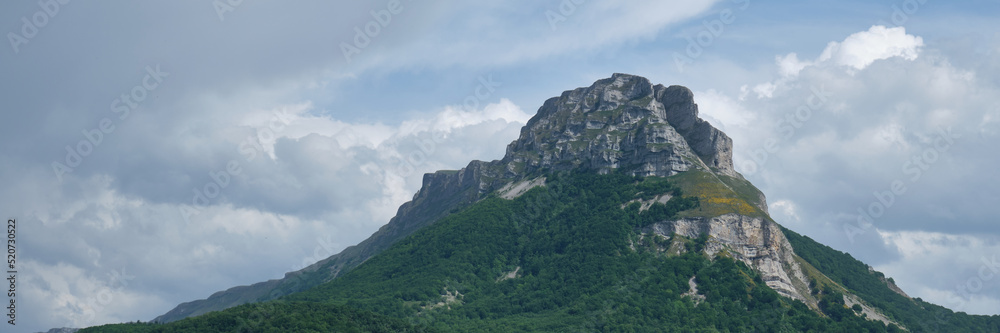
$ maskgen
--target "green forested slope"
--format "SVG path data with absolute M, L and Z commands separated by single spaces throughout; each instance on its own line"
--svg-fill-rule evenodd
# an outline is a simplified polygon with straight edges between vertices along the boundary
M 662 178 L 637 178 L 621 175 L 567 174 L 548 176 L 547 187 L 534 189 L 511 201 L 492 196 L 411 235 L 344 276 L 307 291 L 291 295 L 279 301 L 248 305 L 163 325 L 131 324 L 94 327 L 84 332 L 150 331 L 233 332 L 250 322 L 252 331 L 294 328 L 289 331 L 332 331 L 337 325 L 360 331 L 429 329 L 443 331 L 569 331 L 786 332 L 801 331 L 840 332 L 891 331 L 895 329 L 854 316 L 835 298 L 827 299 L 829 314 L 818 314 L 801 303 L 780 297 L 763 283 L 757 273 L 740 262 L 721 256 L 709 259 L 700 251 L 707 238 L 677 240 L 685 250 L 680 255 L 662 251 L 671 242 L 658 236 L 637 234 L 638 227 L 675 216 L 679 211 L 695 207 L 698 200 L 677 196 L 679 190 Z M 670 192 L 676 197 L 640 213 L 638 203 L 622 204 Z M 687 281 L 693 277 L 703 301 L 684 295 L 690 288 Z M 254 307 L 271 307 L 264 316 Z
M 796 254 L 824 273 L 829 278 L 873 305 L 884 311 L 886 315 L 902 324 L 914 332 L 1000 332 L 1000 316 L 971 316 L 964 313 L 956 313 L 946 308 L 917 299 L 909 299 L 891 290 L 883 280 L 885 278 L 882 273 L 869 270 L 867 265 L 848 254 L 834 249 L 787 229 L 782 230 L 795 250 Z
M 234 307 L 223 311 L 215 312 L 166 324 L 139 323 L 106 325 L 82 329 L 78 333 L 103 332 L 163 332 L 167 333 L 210 332 L 264 332 L 268 333 L 303 332 L 435 332 L 438 331 L 413 325 L 404 320 L 342 306 L 326 303 L 289 302 L 285 301 L 271 301 Z

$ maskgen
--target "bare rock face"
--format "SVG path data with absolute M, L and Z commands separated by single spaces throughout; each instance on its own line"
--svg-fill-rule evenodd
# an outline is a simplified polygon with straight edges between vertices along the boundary
M 511 174 L 529 173 L 541 169 L 565 170 L 579 168 L 589 169 L 604 173 L 612 169 L 618 169 L 642 176 L 669 176 L 695 168 L 737 177 L 732 162 L 732 140 L 722 132 L 698 117 L 698 109 L 690 89 L 680 86 L 652 85 L 646 78 L 624 74 L 615 74 L 610 78 L 597 81 L 592 86 L 564 92 L 561 96 L 548 99 L 522 130 L 520 138 L 508 146 L 503 162 Z
M 680 86 L 672 86 L 664 88 L 658 84 L 656 91 L 656 100 L 663 104 L 666 109 L 667 120 L 679 133 L 683 135 L 689 145 L 698 156 L 710 167 L 730 176 L 735 176 L 736 172 L 733 168 L 732 153 L 732 140 L 726 134 L 712 126 L 706 121 L 698 117 L 698 107 L 693 101 L 693 94 L 688 88 Z
M 668 176 L 694 169 L 743 179 L 732 167 L 732 140 L 725 134 L 698 117 L 698 108 L 689 89 L 681 86 L 652 85 L 646 78 L 625 74 L 615 74 L 610 78 L 599 80 L 590 86 L 563 92 L 560 96 L 548 99 L 521 131 L 520 137 L 508 145 L 504 159 L 487 162 L 473 161 L 460 170 L 440 171 L 424 175 L 422 187 L 409 202 L 402 204 L 394 218 L 363 242 L 300 270 L 288 273 L 282 278 L 234 288 L 216 293 L 205 299 L 181 304 L 166 314 L 156 318 L 156 322 L 169 322 L 256 301 L 265 301 L 306 289 L 342 275 L 417 230 L 433 223 L 453 210 L 475 202 L 488 194 L 515 183 L 534 178 L 536 173 L 571 169 L 607 173 L 614 169 L 642 176 Z
M 763 279 L 768 286 L 784 296 L 810 303 L 808 279 L 795 259 L 793 249 L 776 223 L 760 217 L 752 217 L 736 214 L 728 214 L 709 218 L 689 218 L 656 223 L 645 228 L 644 232 L 650 232 L 670 238 L 675 234 L 694 239 L 703 233 L 710 236 L 705 252 L 711 256 L 720 255 L 724 251 L 735 259 L 739 260 L 761 273 Z

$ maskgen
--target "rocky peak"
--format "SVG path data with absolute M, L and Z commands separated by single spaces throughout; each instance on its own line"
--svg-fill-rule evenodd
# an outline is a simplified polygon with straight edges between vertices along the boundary
M 698 117 L 698 108 L 693 99 L 693 94 L 687 87 L 654 85 L 646 78 L 625 74 L 615 74 L 610 78 L 599 80 L 590 86 L 566 91 L 559 96 L 547 100 L 522 130 L 520 137 L 509 145 L 502 163 L 506 165 L 509 174 L 521 175 L 541 169 L 565 170 L 578 168 L 591 169 L 603 173 L 616 169 L 643 176 L 669 176 L 692 169 L 699 169 L 735 177 L 739 176 L 732 167 L 732 141 L 728 136 Z
M 544 172 L 576 169 L 606 173 L 613 169 L 635 175 L 668 177 L 672 176 L 685 195 L 699 197 L 699 207 L 685 212 L 674 220 L 658 221 L 639 230 L 643 234 L 655 234 L 678 242 L 708 234 L 705 253 L 711 256 L 729 256 L 759 271 L 765 283 L 782 295 L 803 301 L 815 310 L 819 307 L 806 272 L 820 273 L 796 255 L 780 226 L 768 217 L 764 195 L 734 170 L 732 160 L 732 139 L 700 118 L 691 90 L 682 86 L 653 85 L 646 78 L 624 74 L 615 74 L 590 86 L 563 92 L 560 96 L 548 99 L 522 129 L 519 138 L 508 145 L 503 160 L 473 161 L 462 170 L 444 170 L 424 175 L 422 187 L 410 201 L 400 206 L 396 216 L 365 241 L 298 271 L 288 273 L 284 278 L 234 288 L 214 294 L 207 299 L 184 303 L 154 321 L 166 322 L 255 301 L 275 299 L 290 293 L 307 289 L 345 273 L 414 232 L 457 210 L 496 192 L 504 199 L 511 199 L 533 187 L 545 185 Z M 845 291 L 845 296 L 857 303 L 858 297 Z M 889 281 L 885 281 L 891 289 L 905 295 Z

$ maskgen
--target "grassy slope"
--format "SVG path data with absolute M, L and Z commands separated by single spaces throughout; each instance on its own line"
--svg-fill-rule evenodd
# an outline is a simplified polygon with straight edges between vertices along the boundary
M 681 217 L 713 217 L 729 213 L 737 213 L 748 216 L 761 217 L 767 217 L 766 213 L 759 208 L 763 205 L 759 191 L 745 180 L 724 176 L 720 176 L 700 170 L 692 170 L 672 176 L 668 179 L 677 184 L 686 194 L 699 197 L 700 205 L 697 209 L 682 212 Z

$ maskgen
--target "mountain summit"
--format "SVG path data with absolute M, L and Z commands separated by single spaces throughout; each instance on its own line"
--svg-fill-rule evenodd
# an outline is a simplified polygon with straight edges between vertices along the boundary
M 564 92 L 561 97 L 548 99 L 522 130 L 519 138 L 508 146 L 507 153 L 500 163 L 505 166 L 509 177 L 535 173 L 541 170 L 593 170 L 599 173 L 608 173 L 616 169 L 631 175 L 667 177 L 690 171 L 704 177 L 698 187 L 714 186 L 731 190 L 730 184 L 743 187 L 750 186 L 732 167 L 732 141 L 727 135 L 699 117 L 693 94 L 687 87 L 652 85 L 646 78 L 625 74 L 615 74 L 610 78 L 599 80 L 589 87 Z M 775 223 L 765 218 L 767 205 L 763 195 L 757 192 L 752 199 L 756 204 L 751 209 L 724 211 L 673 221 L 658 222 L 646 229 L 666 238 L 676 233 L 695 239 L 703 232 L 711 237 L 707 251 L 712 255 L 725 249 L 738 259 L 760 271 L 768 285 L 783 295 L 804 301 L 813 306 L 817 303 L 809 294 L 807 278 L 800 268 L 791 246 Z M 708 204 L 720 198 L 705 195 L 702 199 Z
M 725 134 L 698 117 L 698 108 L 689 89 L 681 86 L 652 85 L 646 78 L 625 74 L 614 74 L 611 78 L 599 80 L 591 86 L 564 92 L 561 96 L 547 100 L 521 131 L 520 137 L 508 146 L 506 155 L 502 161 L 511 174 L 529 173 L 542 169 L 560 170 L 585 169 L 606 173 L 613 169 L 619 169 L 635 175 L 665 177 L 693 169 L 709 170 L 729 176 L 736 176 L 732 161 L 732 140 Z
M 546 171 L 571 170 L 591 170 L 603 174 L 615 169 L 642 176 L 670 176 L 693 169 L 742 179 L 734 169 L 732 161 L 732 140 L 724 133 L 698 117 L 698 107 L 690 90 L 682 86 L 654 85 L 645 77 L 616 73 L 612 77 L 600 80 L 590 86 L 563 92 L 560 96 L 548 99 L 522 129 L 520 137 L 508 145 L 504 159 L 487 162 L 475 160 L 459 171 L 440 171 L 424 175 L 422 187 L 411 201 L 402 205 L 393 219 L 368 239 L 337 254 L 299 271 L 289 273 L 283 278 L 217 292 L 207 299 L 184 303 L 154 320 L 160 322 L 168 322 L 250 302 L 268 300 L 306 289 L 339 276 L 412 232 L 429 224 L 455 208 L 464 206 L 506 186 L 523 191 L 531 188 L 514 181 Z M 758 193 L 757 208 L 766 211 L 763 195 Z
M 335 327 L 378 331 L 378 327 L 394 327 L 401 330 L 510 331 L 716 330 L 721 331 L 1000 331 L 1000 317 L 969 316 L 906 296 L 889 278 L 849 256 L 778 225 L 768 214 L 765 196 L 732 168 L 732 139 L 701 118 L 692 91 L 682 86 L 653 85 L 644 77 L 616 73 L 587 87 L 574 89 L 545 101 L 499 161 L 472 161 L 465 168 L 424 174 L 422 187 L 388 223 L 363 242 L 283 278 L 218 292 L 205 299 L 182 304 L 154 321 L 164 323 L 195 316 L 169 325 L 133 324 L 125 329 L 160 329 L 165 332 L 199 328 L 209 332 L 241 330 L 246 318 L 267 314 L 252 330 L 312 329 L 322 331 Z

